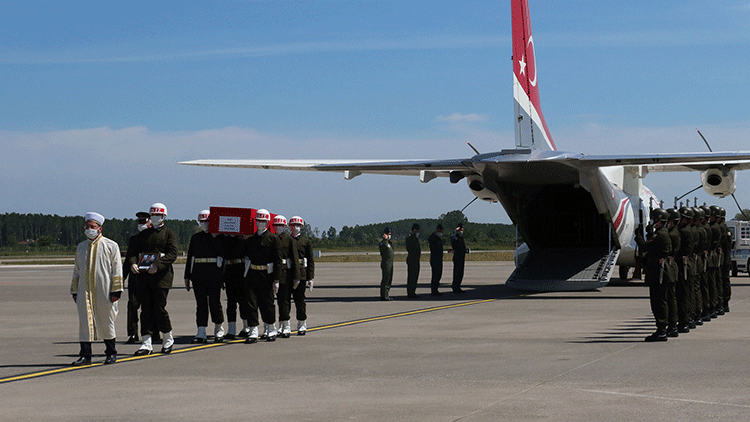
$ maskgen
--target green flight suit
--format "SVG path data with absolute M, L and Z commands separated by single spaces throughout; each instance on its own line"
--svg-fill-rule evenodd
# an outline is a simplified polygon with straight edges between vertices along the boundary
M 379 246 L 381 258 L 381 265 L 382 276 L 380 288 L 380 295 L 381 299 L 388 299 L 393 276 L 394 249 L 391 241 L 385 239 L 380 242 Z

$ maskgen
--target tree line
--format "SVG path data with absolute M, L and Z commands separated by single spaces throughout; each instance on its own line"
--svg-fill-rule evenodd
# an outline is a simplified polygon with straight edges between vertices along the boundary
M 446 244 L 449 244 L 448 236 L 459 223 L 463 223 L 465 228 L 465 239 L 470 248 L 481 249 L 502 249 L 513 248 L 516 242 L 514 226 L 505 224 L 471 223 L 461 211 L 456 210 L 441 215 L 437 218 L 425 218 L 407 219 L 366 225 L 344 226 L 339 230 L 333 227 L 325 231 L 306 225 L 303 232 L 312 242 L 315 249 L 339 249 L 350 248 L 361 249 L 376 248 L 381 239 L 384 227 L 389 227 L 392 232 L 392 239 L 396 245 L 402 244 L 411 231 L 412 224 L 416 223 L 421 226 L 421 237 L 424 241 L 439 223 L 444 227 Z M 77 244 L 85 240 L 83 229 L 83 216 L 66 216 L 35 214 L 4 213 L 0 215 L 0 252 L 24 252 L 33 250 L 39 252 L 73 252 Z M 137 233 L 137 219 L 107 219 L 103 227 L 103 235 L 115 241 L 123 248 L 127 246 L 130 236 Z M 166 225 L 176 233 L 180 250 L 186 250 L 191 236 L 199 230 L 195 220 L 168 220 Z

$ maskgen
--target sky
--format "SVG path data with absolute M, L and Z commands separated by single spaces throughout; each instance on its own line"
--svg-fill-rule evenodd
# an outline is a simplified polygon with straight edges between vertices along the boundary
M 0 212 L 80 215 L 94 210 L 109 218 L 130 218 L 156 201 L 166 204 L 170 218 L 192 219 L 209 206 L 264 208 L 290 217 L 295 214 L 322 230 L 411 218 L 433 218 L 465 206 L 474 198 L 464 181 L 454 185 L 442 178 L 423 184 L 416 177 L 363 175 L 346 182 L 342 174 L 211 168 L 177 165 L 178 161 L 213 158 L 284 159 L 431 159 L 472 157 L 467 141 L 484 153 L 514 147 L 510 1 L 221 0 L 213 1 L 148 2 L 0 1 Z M 542 108 L 557 149 L 592 154 L 707 151 L 695 128 L 701 129 L 715 151 L 750 150 L 750 0 L 631 1 L 623 2 L 529 0 Z M 674 198 L 700 185 L 699 173 L 650 174 L 643 182 L 670 205 Z M 464 211 L 471 222 L 511 222 L 501 205 L 476 201 Z M 744 208 L 750 208 L 750 175 L 737 173 L 737 197 Z M 732 217 L 738 210 L 731 199 L 714 199 L 701 190 L 687 197 L 724 206 Z

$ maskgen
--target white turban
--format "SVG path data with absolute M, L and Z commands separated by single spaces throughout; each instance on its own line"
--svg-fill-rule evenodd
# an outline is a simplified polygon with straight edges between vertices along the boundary
M 104 218 L 101 214 L 94 212 L 89 212 L 85 215 L 84 220 L 84 222 L 91 221 L 91 220 L 96 221 L 99 225 L 103 225 L 105 219 Z

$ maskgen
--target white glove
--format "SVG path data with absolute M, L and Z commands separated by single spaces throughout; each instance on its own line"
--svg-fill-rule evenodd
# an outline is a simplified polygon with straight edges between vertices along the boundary
M 274 296 L 278 293 L 280 284 L 278 280 L 275 280 L 273 283 L 273 292 Z
M 306 281 L 306 286 L 311 292 L 313 289 L 314 279 L 311 279 Z
M 216 261 L 217 267 L 221 268 L 223 264 L 223 257 L 219 256 L 217 256 L 217 263 Z
M 139 269 L 138 264 L 132 264 L 131 267 L 131 271 L 133 274 L 137 274 L 139 273 Z
M 296 289 L 298 286 L 300 282 L 299 280 L 294 280 L 293 283 L 293 289 Z

